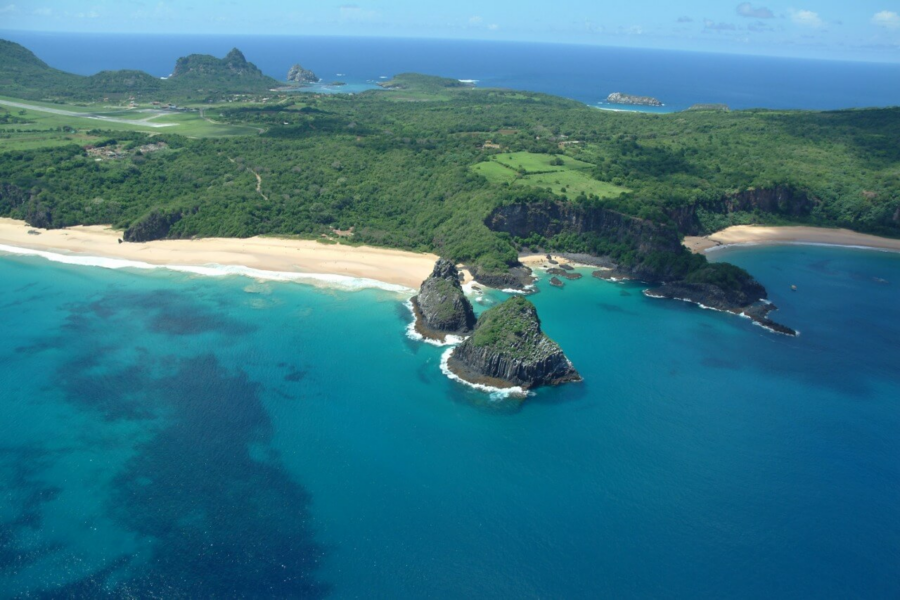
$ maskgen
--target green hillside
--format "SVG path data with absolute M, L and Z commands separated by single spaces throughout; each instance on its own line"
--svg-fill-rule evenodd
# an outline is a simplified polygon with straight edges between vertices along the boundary
M 685 277 L 689 272 L 707 273 L 703 257 L 691 257 L 679 245 L 677 236 L 709 233 L 733 223 L 836 225 L 883 235 L 900 235 L 900 108 L 832 111 L 691 111 L 662 115 L 599 111 L 573 101 L 546 95 L 458 86 L 438 77 L 403 75 L 392 88 L 355 95 L 269 94 L 269 102 L 205 104 L 204 112 L 178 113 L 189 135 L 238 135 L 214 139 L 189 139 L 164 126 L 171 117 L 123 118 L 115 125 L 70 115 L 51 117 L 60 130 L 46 133 L 44 149 L 39 140 L 22 141 L 40 124 L 30 111 L 0 107 L 0 137 L 9 151 L 0 153 L 0 215 L 22 218 L 40 227 L 63 227 L 80 223 L 111 224 L 146 239 L 166 237 L 281 235 L 317 238 L 352 229 L 353 236 L 339 241 L 430 251 L 495 272 L 515 264 L 522 249 L 582 252 L 607 256 L 649 278 Z M 189 56 L 162 89 L 269 84 L 235 51 L 223 59 Z M 18 69 L 30 65 L 57 85 L 50 68 L 18 49 Z M 83 147 L 114 140 L 115 157 L 97 159 Z M 164 150 L 142 152 L 149 134 L 166 144 Z M 135 87 L 151 82 L 134 76 Z
M 0 39 L 0 90 L 6 95 L 25 99 L 75 102 L 130 98 L 140 101 L 158 100 L 166 102 L 207 101 L 235 94 L 251 94 L 264 93 L 283 84 L 266 76 L 236 49 L 221 59 L 206 55 L 194 55 L 180 58 L 177 62 L 171 78 L 163 80 L 137 70 L 106 71 L 87 77 L 62 72 L 49 66 L 22 45 Z

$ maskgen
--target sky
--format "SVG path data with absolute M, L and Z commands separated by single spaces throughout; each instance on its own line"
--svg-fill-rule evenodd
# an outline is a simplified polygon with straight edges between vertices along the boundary
M 402 0 L 315 1 L 303 0 L 0 0 L 0 30 L 136 33 L 329 35 L 501 40 L 588 44 L 830 59 L 900 62 L 900 0 L 761 0 L 755 3 L 732 0 L 452 0 L 448 1 Z

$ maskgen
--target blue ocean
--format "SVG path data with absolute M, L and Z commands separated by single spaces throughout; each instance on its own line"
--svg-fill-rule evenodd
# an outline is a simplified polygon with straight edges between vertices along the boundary
M 713 254 L 750 270 L 769 288 L 778 319 L 802 331 L 797 339 L 773 334 L 745 320 L 683 303 L 646 298 L 639 283 L 611 283 L 588 277 L 531 295 L 548 333 L 561 344 L 586 381 L 539 392 L 523 401 L 494 398 L 447 379 L 440 371 L 442 349 L 410 340 L 404 294 L 374 289 L 350 291 L 252 279 L 66 265 L 33 256 L 0 255 L 0 391 L 0 597 L 321 597 L 341 598 L 604 597 L 743 598 L 900 597 L 900 254 L 828 247 L 735 247 Z M 495 291 L 485 296 L 479 311 L 504 297 Z
M 342 91 L 356 92 L 374 88 L 376 83 L 401 72 L 416 72 L 477 81 L 479 86 L 519 89 L 567 97 L 601 108 L 627 108 L 604 103 L 612 91 L 657 97 L 666 105 L 655 112 L 683 110 L 697 103 L 724 103 L 735 109 L 761 108 L 822 110 L 900 105 L 900 64 L 825 61 L 590 46 L 474 41 L 334 37 L 66 34 L 0 30 L 0 37 L 21 43 L 55 68 L 88 76 L 106 69 L 140 69 L 159 77 L 169 76 L 178 57 L 197 52 L 223 56 L 235 46 L 267 74 L 283 81 L 291 65 L 298 62 L 316 72 L 325 82 L 342 81 L 348 84 Z

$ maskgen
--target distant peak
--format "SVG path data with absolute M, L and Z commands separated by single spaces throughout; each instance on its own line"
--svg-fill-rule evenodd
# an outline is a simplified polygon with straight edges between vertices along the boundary
M 246 62 L 246 58 L 240 50 L 236 48 L 234 48 L 226 55 L 225 60 L 232 62 Z

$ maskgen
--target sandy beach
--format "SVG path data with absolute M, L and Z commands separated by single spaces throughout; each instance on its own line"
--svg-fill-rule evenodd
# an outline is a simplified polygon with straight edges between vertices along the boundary
M 144 243 L 119 243 L 122 233 L 105 226 L 79 226 L 58 230 L 36 230 L 22 221 L 0 218 L 0 245 L 68 255 L 128 260 L 163 266 L 205 266 L 212 265 L 237 266 L 266 271 L 305 274 L 338 275 L 343 277 L 367 279 L 414 289 L 431 273 L 437 255 L 372 247 L 325 244 L 314 241 L 259 237 L 242 239 L 226 238 L 212 238 L 193 240 L 162 240 Z M 30 230 L 40 234 L 28 234 Z
M 717 247 L 738 244 L 822 244 L 864 247 L 900 251 L 900 239 L 887 238 L 854 232 L 846 229 L 836 229 L 801 226 L 772 227 L 768 226 L 733 226 L 707 236 L 685 236 L 684 245 L 694 253 L 704 253 Z

